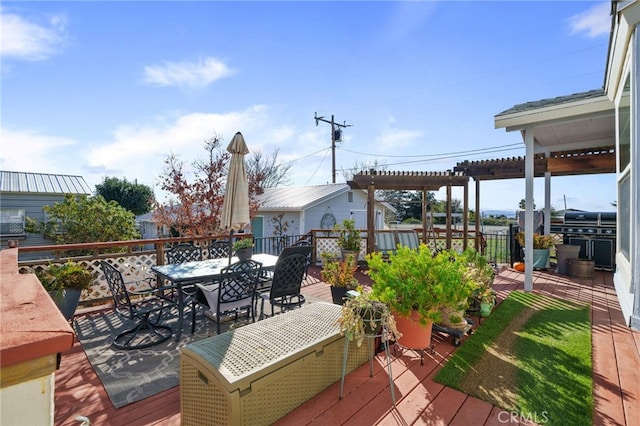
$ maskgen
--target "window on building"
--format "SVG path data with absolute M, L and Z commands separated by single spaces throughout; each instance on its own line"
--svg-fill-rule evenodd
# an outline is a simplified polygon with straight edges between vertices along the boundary
M 0 208 L 0 234 L 3 236 L 23 236 L 25 233 L 25 209 L 12 209 Z
M 348 194 L 348 203 L 353 203 L 353 192 L 349 191 Z
M 631 129 L 630 98 L 630 77 L 628 74 L 618 108 L 618 135 L 620 167 L 620 172 L 622 172 L 630 163 Z

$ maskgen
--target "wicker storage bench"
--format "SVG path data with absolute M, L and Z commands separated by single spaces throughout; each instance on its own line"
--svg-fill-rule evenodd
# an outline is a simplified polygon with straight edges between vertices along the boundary
M 182 425 L 254 425 L 271 424 L 340 379 L 344 344 L 344 337 L 340 336 L 336 322 L 342 306 L 326 303 L 313 303 L 298 309 L 184 346 L 181 353 L 180 393 Z M 347 372 L 352 371 L 369 360 L 366 345 L 359 348 L 354 343 L 349 349 Z

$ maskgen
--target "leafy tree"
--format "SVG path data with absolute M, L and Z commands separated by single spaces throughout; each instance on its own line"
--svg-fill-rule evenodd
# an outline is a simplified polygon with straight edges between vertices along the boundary
M 422 216 L 422 191 L 394 190 L 389 190 L 385 192 L 384 199 L 388 201 L 397 211 L 398 220 L 402 222 L 406 221 L 406 219 L 412 218 L 421 220 Z M 427 202 L 433 205 L 436 203 L 435 196 L 432 192 L 427 192 Z
M 518 206 L 520 210 L 525 210 L 526 208 L 526 201 L 525 199 L 521 199 L 520 203 L 519 201 L 519 206 Z M 533 203 L 533 210 L 537 209 L 536 208 L 535 203 Z
M 124 208 L 132 212 L 137 216 L 147 213 L 152 210 L 154 199 L 153 190 L 148 186 L 127 181 L 126 178 L 121 180 L 115 177 L 106 177 L 101 184 L 96 185 L 96 193 L 104 197 L 106 201 L 116 201 Z
M 53 240 L 58 244 L 63 244 L 130 240 L 140 238 L 139 232 L 135 224 L 135 218 L 133 213 L 127 210 L 114 201 L 107 202 L 101 195 L 91 196 L 84 195 L 76 196 L 67 193 L 63 202 L 43 207 L 49 218 L 44 230 L 45 236 Z
M 170 193 L 174 196 L 165 204 L 156 203 L 153 218 L 155 224 L 170 230 L 173 235 L 215 235 L 220 233 L 220 220 L 229 163 L 231 155 L 222 146 L 222 140 L 217 134 L 205 141 L 204 146 L 207 156 L 205 160 L 197 160 L 191 163 L 192 176 L 188 176 L 185 163 L 172 153 L 165 161 L 165 172 L 160 176 L 161 188 Z M 256 198 L 268 187 L 274 187 L 286 182 L 289 167 L 277 164 L 277 150 L 269 157 L 265 157 L 260 153 L 253 153 L 246 162 L 249 187 L 250 217 L 254 216 L 259 206 Z

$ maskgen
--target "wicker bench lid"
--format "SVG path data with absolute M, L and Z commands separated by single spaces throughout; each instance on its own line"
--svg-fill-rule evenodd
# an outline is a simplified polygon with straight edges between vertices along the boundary
M 310 304 L 288 312 L 186 345 L 182 350 L 182 356 L 191 357 L 207 368 L 229 392 L 249 388 L 252 382 L 310 353 L 321 351 L 324 346 L 340 338 L 339 327 L 336 323 L 342 306 L 321 302 Z

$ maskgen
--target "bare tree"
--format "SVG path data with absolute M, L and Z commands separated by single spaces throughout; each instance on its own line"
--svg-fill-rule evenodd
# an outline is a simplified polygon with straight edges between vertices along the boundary
M 191 163 L 193 179 L 188 178 L 185 163 L 174 154 L 169 155 L 165 162 L 165 171 L 160 177 L 160 185 L 163 190 L 173 194 L 174 198 L 165 204 L 156 203 L 153 220 L 156 224 L 170 230 L 173 235 L 215 235 L 220 233 L 220 220 L 226 182 L 231 154 L 222 148 L 222 139 L 215 133 L 212 138 L 205 141 L 204 146 L 207 155 L 205 159 L 196 160 Z M 249 187 L 250 217 L 254 217 L 259 207 L 257 196 L 263 193 L 265 187 L 274 186 L 285 182 L 289 167 L 277 164 L 277 150 L 267 159 L 260 153 L 254 153 L 247 162 L 247 175 Z

